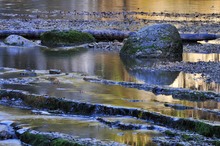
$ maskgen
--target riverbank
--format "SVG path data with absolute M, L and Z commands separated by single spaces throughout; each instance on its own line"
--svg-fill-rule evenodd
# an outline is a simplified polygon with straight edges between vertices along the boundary
M 58 12 L 45 12 L 45 14 L 22 15 L 16 14 L 18 15 L 1 14 L 3 19 L 0 19 L 1 24 L 0 30 L 28 30 L 39 30 L 37 29 L 46 30 L 51 30 L 56 29 L 61 30 L 78 29 L 76 30 L 97 29 L 113 29 L 124 30 L 135 31 L 146 25 L 151 25 L 157 23 L 170 23 L 178 28 L 179 32 L 184 33 L 211 33 L 218 34 L 220 29 L 219 24 L 220 18 L 218 13 L 208 14 L 202 14 L 198 13 L 192 14 L 172 13 L 140 12 L 125 12 L 127 11 L 119 12 L 92 12 L 70 12 L 60 11 Z

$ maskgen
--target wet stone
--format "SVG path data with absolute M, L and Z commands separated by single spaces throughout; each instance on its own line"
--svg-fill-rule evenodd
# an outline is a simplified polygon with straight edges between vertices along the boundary
M 61 74 L 61 70 L 55 69 L 50 69 L 49 72 L 49 74 Z

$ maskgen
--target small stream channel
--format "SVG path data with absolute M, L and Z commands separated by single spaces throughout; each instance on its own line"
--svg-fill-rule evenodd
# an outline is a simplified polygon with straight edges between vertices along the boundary
M 220 92 L 219 84 L 213 83 L 206 83 L 200 74 L 189 74 L 181 72 L 159 72 L 155 71 L 149 72 L 136 72 L 129 70 L 129 65 L 119 57 L 118 53 L 111 52 L 97 51 L 92 50 L 69 54 L 57 54 L 45 52 L 37 48 L 0 47 L 0 66 L 21 69 L 41 70 L 58 69 L 66 73 L 78 72 L 89 75 L 96 76 L 106 79 L 118 81 L 127 81 L 132 82 L 153 84 L 166 86 L 186 88 L 199 90 Z M 177 117 L 188 118 L 220 122 L 219 114 L 205 111 L 199 109 L 220 110 L 220 103 L 214 100 L 196 101 L 191 101 L 184 99 L 177 99 L 171 96 L 160 95 L 156 95 L 151 92 L 131 88 L 127 88 L 116 85 L 112 86 L 87 82 L 83 80 L 73 78 L 68 80 L 69 83 L 54 84 L 50 83 L 41 83 L 25 85 L 11 84 L 1 84 L 1 89 L 10 89 L 27 91 L 31 93 L 54 96 L 78 101 L 116 106 L 125 107 L 145 109 L 147 110 Z M 25 125 L 30 126 L 34 129 L 42 131 L 52 131 L 65 133 L 84 138 L 95 138 L 103 140 L 110 140 L 132 145 L 140 145 L 153 144 L 151 138 L 155 136 L 160 136 L 160 131 L 156 130 L 120 130 L 108 127 L 100 123 L 93 117 L 86 117 L 61 115 L 57 116 L 47 115 L 38 115 L 28 110 L 20 110 L 8 107 L 0 106 L 1 111 L 0 115 L 0 119 L 5 120 L 13 120 Z M 219 61 L 219 54 L 205 54 L 183 53 L 183 60 L 191 62 L 200 61 Z M 122 121 L 125 123 L 144 123 L 146 122 L 129 117 L 119 117 L 106 117 L 118 121 Z M 165 106 L 165 103 L 180 104 L 187 106 L 196 107 L 197 109 L 178 110 Z M 2 71 L 0 75 L 1 79 L 21 78 L 20 74 L 16 72 L 9 72 L 5 73 Z M 146 60 L 142 62 L 152 66 L 157 62 Z

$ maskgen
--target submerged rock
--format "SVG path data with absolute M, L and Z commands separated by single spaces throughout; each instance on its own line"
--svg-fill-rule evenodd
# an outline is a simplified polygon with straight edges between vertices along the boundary
M 159 57 L 161 58 L 182 56 L 183 48 L 182 41 L 179 34 L 177 29 L 173 25 L 167 24 L 158 24 L 146 27 L 145 27 L 141 29 L 137 32 L 132 33 L 127 40 L 126 40 L 124 45 L 120 52 L 121 55 L 135 56 L 136 57 L 155 58 Z
M 60 46 L 69 46 L 78 45 L 86 43 L 93 42 L 95 41 L 95 38 L 90 34 L 74 30 L 66 31 L 62 31 L 52 30 L 54 31 L 45 32 L 41 37 L 41 43 L 44 45 L 53 47 Z
M 34 47 L 39 46 L 39 45 L 21 36 L 17 35 L 11 35 L 7 37 L 4 41 L 5 44 L 15 46 L 30 47 Z

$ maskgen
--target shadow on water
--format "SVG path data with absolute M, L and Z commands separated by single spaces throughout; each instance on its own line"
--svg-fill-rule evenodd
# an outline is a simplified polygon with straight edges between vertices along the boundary
M 181 58 L 173 59 L 139 59 L 137 58 L 123 57 L 121 55 L 121 59 L 130 75 L 131 75 L 138 79 L 139 80 L 143 81 L 148 84 L 161 85 L 171 85 L 175 80 L 178 76 L 180 72 L 162 71 L 158 71 L 141 69 L 141 67 L 145 67 L 150 68 L 160 64 L 166 64 L 166 62 L 170 62 L 181 61 Z

